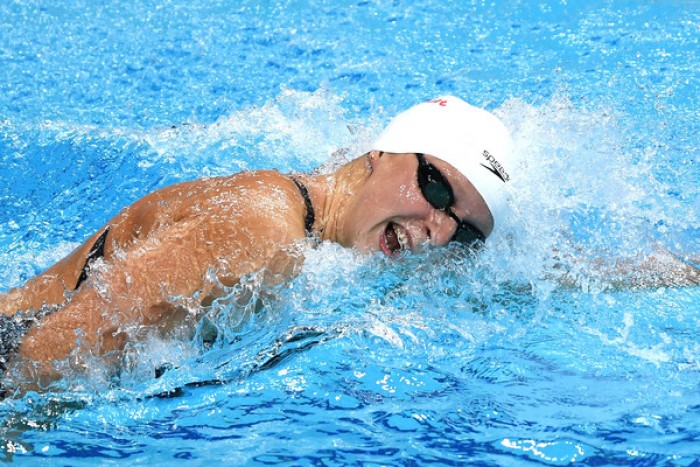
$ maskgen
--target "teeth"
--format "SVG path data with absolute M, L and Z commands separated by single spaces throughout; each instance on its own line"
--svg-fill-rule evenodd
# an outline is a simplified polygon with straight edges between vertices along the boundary
M 396 233 L 398 242 L 399 242 L 401 250 L 405 250 L 409 249 L 409 247 L 408 238 L 404 229 L 395 227 L 394 229 Z

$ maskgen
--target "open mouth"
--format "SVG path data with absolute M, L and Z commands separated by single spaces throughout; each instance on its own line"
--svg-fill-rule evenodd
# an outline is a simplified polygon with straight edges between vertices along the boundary
M 399 255 L 401 251 L 408 250 L 410 249 L 410 241 L 407 232 L 400 226 L 389 221 L 384 231 L 383 238 L 381 242 L 381 250 L 388 256 L 395 256 Z

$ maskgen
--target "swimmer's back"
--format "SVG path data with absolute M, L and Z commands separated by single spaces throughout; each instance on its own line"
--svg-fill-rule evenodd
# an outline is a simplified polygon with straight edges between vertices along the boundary
M 197 304 L 206 305 L 223 293 L 221 285 L 230 286 L 251 272 L 263 271 L 262 279 L 275 281 L 295 270 L 301 259 L 294 242 L 305 237 L 305 199 L 292 179 L 275 172 L 249 172 L 230 177 L 184 183 L 166 188 L 144 198 L 118 215 L 70 256 L 32 281 L 0 297 L 0 305 L 6 315 L 57 303 L 48 314 L 39 313 L 40 318 L 21 329 L 12 346 L 6 378 L 14 388 L 38 389 L 61 377 L 61 363 L 69 359 L 79 367 L 85 363 L 83 359 L 104 356 L 105 366 L 119 365 L 119 353 L 129 342 L 148 335 L 139 331 L 148 329 L 167 335 L 192 329 L 202 309 Z M 66 302 L 65 297 L 78 278 L 95 240 L 100 238 L 109 227 L 100 264 L 89 267 L 87 277 Z
M 95 242 L 108 230 L 102 253 L 103 261 L 110 263 L 117 252 L 123 256 L 143 248 L 154 248 L 161 242 L 178 243 L 178 234 L 187 234 L 193 244 L 181 246 L 181 253 L 191 256 L 196 270 L 211 266 L 222 267 L 221 276 L 227 283 L 235 282 L 236 278 L 263 266 L 264 260 L 274 254 L 274 250 L 304 237 L 305 206 L 298 189 L 290 177 L 275 171 L 249 171 L 226 177 L 203 179 L 175 184 L 156 191 L 142 198 L 122 211 L 67 257 L 24 285 L 0 296 L 0 313 L 12 314 L 18 310 L 37 309 L 44 305 L 63 304 L 67 293 L 75 289 Z M 236 260 L 232 255 L 244 260 L 241 264 L 233 265 Z

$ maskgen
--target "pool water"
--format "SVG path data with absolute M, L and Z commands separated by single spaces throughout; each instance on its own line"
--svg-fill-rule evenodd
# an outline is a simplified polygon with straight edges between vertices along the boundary
M 309 250 L 301 274 L 284 287 L 263 291 L 252 276 L 242 287 L 271 296 L 260 313 L 247 313 L 252 306 L 213 308 L 211 318 L 227 332 L 211 349 L 195 342 L 148 340 L 129 349 L 129 365 L 115 382 L 95 362 L 86 375 L 68 375 L 64 391 L 0 401 L 0 459 L 30 465 L 83 465 L 133 463 L 332 465 L 587 464 L 692 465 L 700 460 L 700 288 L 610 286 L 635 279 L 609 272 L 616 261 L 629 264 L 659 249 L 700 256 L 700 99 L 700 3 L 689 1 L 644 2 L 308 1 L 24 2 L 10 0 L 0 5 L 0 292 L 19 285 L 71 251 L 122 208 L 150 191 L 176 182 L 248 169 L 275 168 L 284 172 L 331 168 L 361 153 L 393 114 L 427 98 L 450 93 L 498 113 L 513 133 L 520 174 L 510 222 L 477 257 L 451 247 L 393 261 L 327 244 Z M 153 368 L 171 368 L 155 379 Z

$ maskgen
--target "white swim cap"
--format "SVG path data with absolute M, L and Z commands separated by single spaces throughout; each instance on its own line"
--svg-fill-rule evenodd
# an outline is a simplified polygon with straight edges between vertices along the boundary
M 507 185 L 511 177 L 509 171 L 512 166 L 510 162 L 511 137 L 504 124 L 494 115 L 487 111 L 470 105 L 458 98 L 451 96 L 443 96 L 417 105 L 401 113 L 394 118 L 373 144 L 372 149 L 392 153 L 425 153 L 436 157 L 450 164 L 467 177 L 484 199 L 492 215 L 495 229 L 506 213 L 508 194 Z

